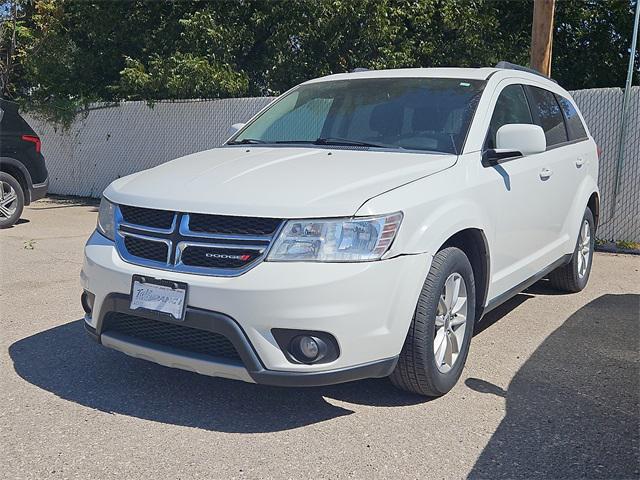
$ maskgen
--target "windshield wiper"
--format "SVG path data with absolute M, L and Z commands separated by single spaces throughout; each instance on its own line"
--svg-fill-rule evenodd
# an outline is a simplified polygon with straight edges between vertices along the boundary
M 269 143 L 263 140 L 262 140 L 250 138 L 246 138 L 238 141 L 235 141 L 227 142 L 228 145 L 232 145 L 251 144 L 260 144 Z
M 347 146 L 356 146 L 378 148 L 387 148 L 404 150 L 404 147 L 393 145 L 388 145 L 362 141 L 336 137 L 319 137 L 315 141 L 309 140 L 288 140 L 268 141 L 251 138 L 245 138 L 241 140 L 227 142 L 227 145 L 258 144 L 299 144 Z
M 354 140 L 336 137 L 320 137 L 313 143 L 317 145 L 332 145 L 355 146 L 359 146 L 381 148 L 388 148 L 401 149 L 401 147 L 394 145 L 385 145 L 368 142 Z

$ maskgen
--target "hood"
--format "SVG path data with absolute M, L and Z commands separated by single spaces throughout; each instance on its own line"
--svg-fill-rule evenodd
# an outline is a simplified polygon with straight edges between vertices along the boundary
M 285 218 L 348 216 L 355 214 L 359 207 L 369 199 L 404 184 L 435 173 L 453 165 L 457 159 L 455 155 L 343 149 L 236 146 L 218 148 L 186 156 L 114 181 L 104 192 L 106 197 L 116 203 L 159 209 L 198 213 Z

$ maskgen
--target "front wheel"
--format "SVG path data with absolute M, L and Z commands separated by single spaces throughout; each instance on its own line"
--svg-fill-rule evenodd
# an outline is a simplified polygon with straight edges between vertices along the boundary
M 577 241 L 571 261 L 567 264 L 554 270 L 549 276 L 549 280 L 552 286 L 559 290 L 572 293 L 578 292 L 582 290 L 586 287 L 590 274 L 595 244 L 595 227 L 593 215 L 590 209 L 587 208 L 583 217 Z
M 435 255 L 428 275 L 424 283 L 410 327 L 396 367 L 390 377 L 393 384 L 401 389 L 427 396 L 435 397 L 444 395 L 456 384 L 462 372 L 467 356 L 474 326 L 475 312 L 475 292 L 473 270 L 467 257 L 459 248 L 449 247 L 442 250 Z

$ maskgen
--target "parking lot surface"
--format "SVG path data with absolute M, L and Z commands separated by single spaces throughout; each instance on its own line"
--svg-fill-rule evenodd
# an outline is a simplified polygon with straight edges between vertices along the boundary
M 440 399 L 429 400 L 395 390 L 387 380 L 370 380 L 323 388 L 291 389 L 258 386 L 166 368 L 111 351 L 90 341 L 83 332 L 79 279 L 83 245 L 96 222 L 96 206 L 68 199 L 44 200 L 27 208 L 19 225 L 0 232 L 0 475 L 4 478 L 134 478 L 138 479 L 253 478 L 494 478 L 638 478 L 640 474 L 639 433 L 640 257 L 597 253 L 588 289 L 576 295 L 557 294 L 541 281 L 489 315 L 477 329 L 463 376 L 452 392 Z

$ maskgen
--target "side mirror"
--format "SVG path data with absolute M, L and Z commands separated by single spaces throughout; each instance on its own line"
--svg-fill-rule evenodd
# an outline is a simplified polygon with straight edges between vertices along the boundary
M 245 123 L 235 123 L 229 127 L 228 134 L 228 139 L 245 126 Z
M 507 159 L 522 156 L 532 155 L 544 152 L 546 149 L 546 138 L 543 130 L 539 125 L 525 124 L 508 124 L 500 127 L 496 133 L 496 148 L 486 151 L 483 156 L 483 165 L 488 166 L 496 165 Z
M 523 124 L 507 124 L 499 128 L 496 134 L 496 146 L 497 150 L 505 150 L 518 151 L 525 156 L 541 153 L 546 150 L 546 138 L 543 130 L 539 125 Z

